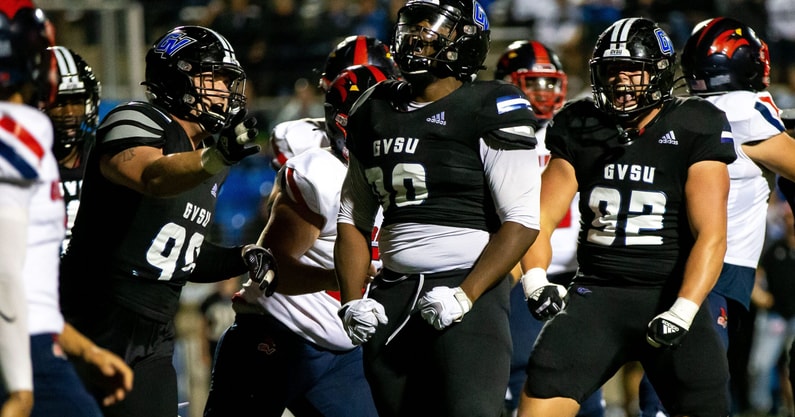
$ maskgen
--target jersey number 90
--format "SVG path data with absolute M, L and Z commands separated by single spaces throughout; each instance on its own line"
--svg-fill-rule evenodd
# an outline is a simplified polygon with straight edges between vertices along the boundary
M 388 210 L 393 203 L 396 207 L 401 207 L 422 204 L 428 197 L 428 193 L 426 181 L 426 172 L 424 168 L 421 164 L 411 163 L 398 163 L 389 174 L 389 178 L 385 178 L 385 172 L 379 167 L 373 167 L 365 170 L 365 176 L 379 197 L 381 203 L 384 211 Z

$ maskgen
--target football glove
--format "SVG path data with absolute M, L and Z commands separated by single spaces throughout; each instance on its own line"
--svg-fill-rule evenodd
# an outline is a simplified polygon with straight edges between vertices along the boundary
M 646 337 L 648 343 L 652 346 L 657 348 L 662 347 L 674 348 L 680 345 L 686 335 L 699 308 L 699 306 L 691 301 L 681 297 L 679 297 L 670 309 L 656 316 L 649 322 Z
M 532 268 L 522 276 L 521 281 L 529 310 L 535 319 L 543 321 L 548 320 L 552 318 L 565 308 L 567 301 L 567 289 L 561 285 L 550 283 L 547 279 L 545 270 L 541 268 Z
M 374 334 L 379 325 L 389 323 L 383 306 L 377 300 L 366 298 L 349 301 L 337 312 L 343 323 L 343 327 L 354 345 L 359 345 L 368 341 Z
M 258 284 L 260 290 L 264 292 L 265 296 L 271 296 L 275 291 L 277 284 L 276 276 L 278 271 L 276 261 L 271 251 L 254 244 L 248 244 L 243 247 L 241 255 L 244 263 L 248 269 L 249 278 L 253 281 Z
M 225 167 L 233 165 L 237 163 L 245 157 L 258 153 L 261 149 L 259 145 L 253 145 L 247 144 L 257 136 L 258 131 L 255 127 L 258 119 L 251 117 L 246 118 L 247 114 L 247 110 L 243 108 L 234 114 L 228 125 L 220 133 L 217 142 L 203 151 L 201 160 L 202 166 L 206 171 L 214 174 L 219 172 Z
M 472 303 L 466 294 L 460 287 L 452 288 L 444 286 L 434 287 L 419 299 L 418 304 L 422 317 L 437 330 L 441 330 L 449 326 L 455 322 L 460 322 L 465 314 L 469 312 L 472 307 Z

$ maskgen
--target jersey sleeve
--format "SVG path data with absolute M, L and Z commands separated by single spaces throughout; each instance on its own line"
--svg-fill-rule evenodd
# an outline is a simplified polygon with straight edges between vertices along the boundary
M 172 122 L 168 115 L 145 103 L 131 102 L 116 107 L 105 117 L 98 128 L 96 139 L 96 148 L 99 153 L 112 155 L 132 147 L 141 146 L 147 146 L 159 148 L 163 148 L 165 144 L 165 126 Z
M 339 193 L 344 175 L 344 165 L 326 149 L 315 149 L 288 160 L 284 168 L 280 173 L 282 177 L 281 182 L 284 191 L 289 198 L 295 202 L 303 205 L 313 212 L 323 217 L 326 222 L 335 222 L 339 207 L 340 193 Z
M 529 101 L 520 89 L 512 84 L 500 81 L 492 81 L 481 85 L 485 86 L 481 106 L 481 110 L 478 114 L 478 124 L 481 128 L 481 136 L 489 135 L 493 139 L 532 149 L 536 146 L 535 130 L 539 127 Z
M 308 150 L 328 146 L 329 144 L 325 131 L 324 123 L 323 119 L 314 119 L 306 118 L 304 119 L 294 120 L 282 122 L 278 124 L 272 129 L 270 141 L 274 152 L 274 162 L 277 166 L 281 166 L 285 164 L 287 160 Z
M 699 114 L 699 123 L 691 123 L 689 126 L 695 134 L 691 152 L 689 154 L 689 165 L 702 161 L 713 160 L 729 163 L 733 162 L 737 157 L 734 147 L 734 141 L 731 126 L 724 112 L 708 101 L 692 97 L 682 105 L 683 114 Z
M 733 137 L 737 145 L 766 140 L 786 130 L 780 116 L 780 112 L 769 92 L 734 91 L 729 93 L 709 97 L 706 99 L 725 112 L 731 126 Z
M 52 125 L 45 114 L 38 110 L 28 106 L 18 105 L 9 105 L 0 109 L 0 181 L 14 183 L 30 183 L 34 181 L 47 180 L 52 178 L 42 178 L 43 172 L 43 162 L 47 153 L 51 149 L 53 138 Z

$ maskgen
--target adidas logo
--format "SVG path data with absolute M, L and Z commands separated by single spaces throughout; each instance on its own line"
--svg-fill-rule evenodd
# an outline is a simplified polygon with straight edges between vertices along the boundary
M 664 335 L 671 334 L 679 332 L 679 327 L 667 321 L 663 321 L 662 324 L 662 332 Z
M 445 114 L 445 112 L 443 111 L 426 119 L 427 122 L 438 124 L 444 126 L 446 125 Z
M 216 198 L 217 198 L 218 190 L 218 185 L 219 184 L 215 183 L 212 188 L 211 191 L 211 195 Z
M 662 136 L 658 141 L 658 143 L 663 144 L 678 145 L 678 143 L 677 139 L 676 139 L 673 131 L 669 131 L 669 132 Z

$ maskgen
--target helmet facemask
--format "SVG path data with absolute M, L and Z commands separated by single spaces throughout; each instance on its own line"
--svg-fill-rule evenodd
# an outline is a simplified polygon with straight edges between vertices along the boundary
M 646 62 L 614 60 L 608 60 L 592 65 L 592 79 L 597 97 L 598 104 L 607 112 L 624 120 L 632 120 L 662 102 L 663 94 L 658 87 L 659 83 L 655 82 L 657 71 L 653 68 L 655 64 Z M 656 64 L 667 65 L 668 61 L 660 61 Z
M 527 97 L 531 104 L 534 112 L 537 118 L 545 120 L 551 119 L 556 111 L 560 109 L 564 103 L 567 90 L 567 78 L 565 74 L 561 73 L 543 73 L 528 71 L 517 71 L 510 74 L 510 82 L 520 88 Z
M 55 139 L 53 149 L 56 158 L 60 160 L 69 155 L 70 152 L 88 139 L 93 133 L 96 128 L 96 110 L 93 111 L 93 118 L 90 113 L 92 107 L 97 108 L 90 103 L 94 101 L 89 99 L 86 94 L 72 94 L 70 95 L 58 95 L 54 104 L 48 108 L 47 112 L 53 124 Z
M 183 96 L 182 101 L 190 110 L 189 115 L 199 122 L 204 128 L 212 133 L 216 133 L 228 124 L 233 114 L 245 107 L 246 99 L 244 92 L 245 86 L 245 75 L 235 67 L 223 67 L 213 64 L 201 64 L 202 69 L 199 73 L 190 76 L 191 85 Z M 176 64 L 180 69 L 190 73 L 190 64 L 186 61 L 180 61 Z M 222 83 L 226 88 L 219 88 Z

